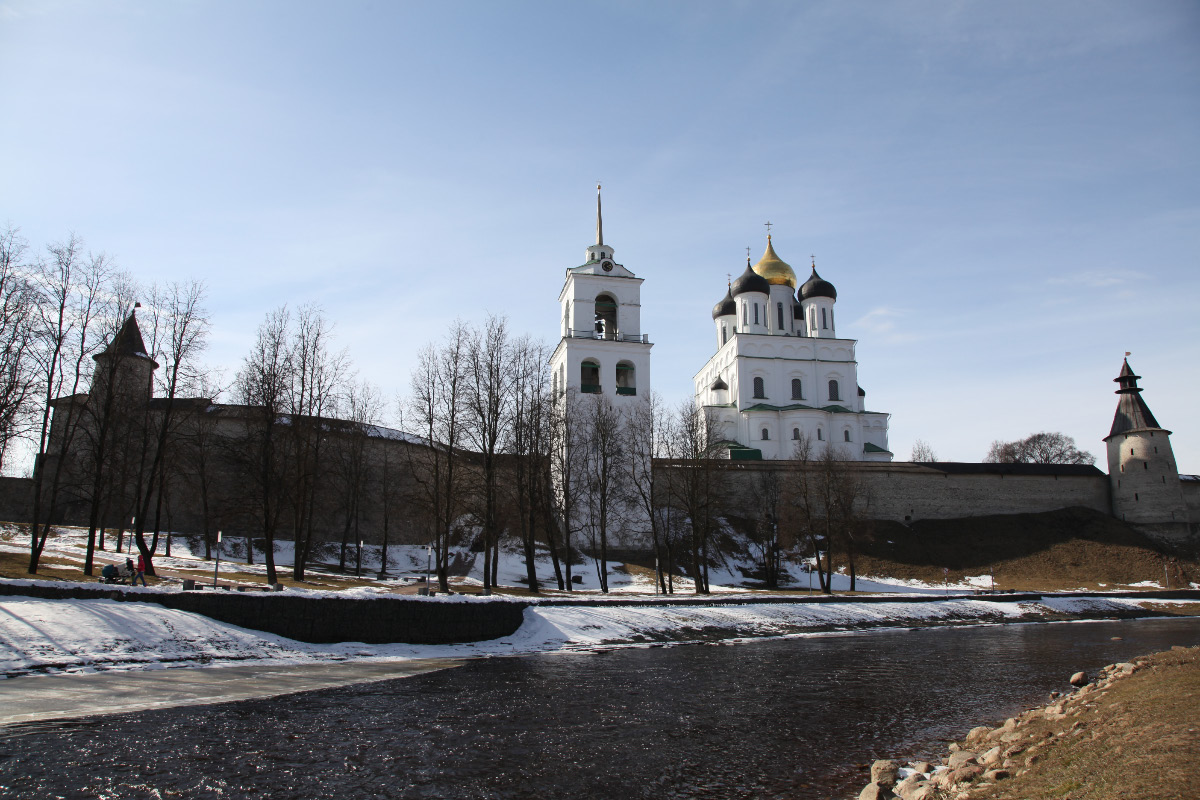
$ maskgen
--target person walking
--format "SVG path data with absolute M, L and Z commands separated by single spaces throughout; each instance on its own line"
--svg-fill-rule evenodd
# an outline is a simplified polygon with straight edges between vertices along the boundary
M 139 553 L 136 570 L 136 574 L 132 582 L 135 586 L 140 578 L 143 586 L 147 586 L 148 585 L 145 578 L 145 572 L 147 568 L 148 560 L 143 554 Z

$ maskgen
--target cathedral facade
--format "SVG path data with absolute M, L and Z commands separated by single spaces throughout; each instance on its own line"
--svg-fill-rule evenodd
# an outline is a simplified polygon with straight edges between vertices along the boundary
M 713 308 L 716 352 L 693 379 L 696 402 L 722 430 L 725 451 L 732 460 L 792 459 L 800 441 L 814 446 L 813 454 L 829 446 L 841 461 L 889 462 L 893 457 L 888 448 L 888 413 L 866 410 L 866 394 L 859 384 L 854 340 L 837 337 L 835 311 L 837 292 L 834 285 L 818 276 L 814 261 L 810 278 L 799 287 L 794 270 L 776 254 L 769 234 L 764 256 L 754 265 L 747 259 L 746 271 L 729 284 L 727 294 Z

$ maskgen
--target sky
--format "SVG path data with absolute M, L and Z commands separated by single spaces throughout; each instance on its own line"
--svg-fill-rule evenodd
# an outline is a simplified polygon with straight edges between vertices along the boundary
M 979 461 L 992 441 L 1062 430 L 1104 462 L 1104 443 L 1116 405 L 1113 383 L 1126 350 L 1159 423 L 1170 430 L 1181 472 L 1200 473 L 1200 277 L 1200 5 L 1193 2 L 520 2 L 89 2 L 0 0 L 0 218 L 38 249 L 73 232 L 145 283 L 203 279 L 213 326 L 207 361 L 232 379 L 268 311 L 318 303 L 362 377 L 393 397 L 407 393 L 417 352 L 454 322 L 506 314 L 514 331 L 557 341 L 562 278 L 594 240 L 595 184 L 604 183 L 605 237 L 619 261 L 643 279 L 642 322 L 652 342 L 652 387 L 672 404 L 692 396 L 692 377 L 717 348 L 710 312 L 750 250 L 757 261 L 770 220 L 776 251 L 805 280 L 810 259 L 837 288 L 838 335 L 858 340 L 859 377 L 870 410 L 890 413 L 890 449 L 903 461 L 921 438 L 944 460 Z

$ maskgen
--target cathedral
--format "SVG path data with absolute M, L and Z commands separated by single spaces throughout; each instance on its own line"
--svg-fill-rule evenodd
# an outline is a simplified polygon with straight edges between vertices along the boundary
M 841 460 L 887 462 L 893 458 L 887 443 L 889 414 L 866 410 L 865 393 L 858 382 L 854 340 L 837 337 L 835 314 L 837 292 L 833 284 L 819 277 L 813 261 L 811 277 L 799 287 L 795 271 L 776 254 L 769 233 L 765 253 L 755 265 L 748 264 L 713 310 L 716 352 L 694 378 L 696 402 L 722 425 L 729 459 L 792 459 L 801 440 L 814 445 L 813 455 L 830 446 Z

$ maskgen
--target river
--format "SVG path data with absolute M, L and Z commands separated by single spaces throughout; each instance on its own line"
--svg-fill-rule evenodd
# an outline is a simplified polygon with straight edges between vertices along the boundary
M 839 798 L 852 795 L 869 779 L 862 767 L 875 758 L 943 756 L 945 739 L 960 737 L 973 725 L 999 721 L 1067 686 L 1068 675 L 1178 644 L 1200 644 L 1200 618 L 887 630 L 698 646 L 639 648 L 479 660 L 458 668 L 408 678 L 264 699 L 14 728 L 0 732 L 0 797 L 27 798 L 472 798 Z

